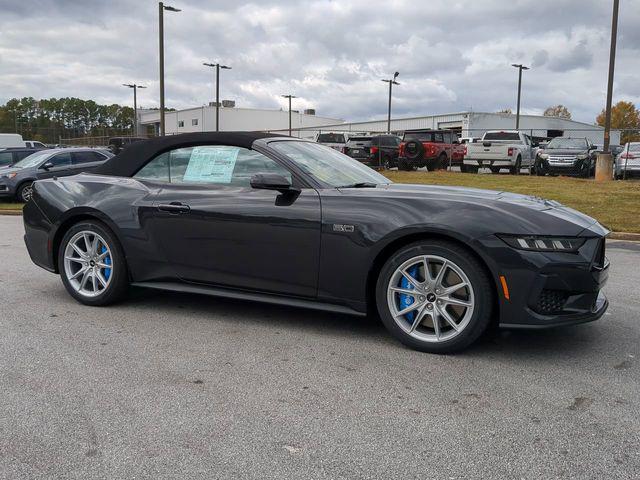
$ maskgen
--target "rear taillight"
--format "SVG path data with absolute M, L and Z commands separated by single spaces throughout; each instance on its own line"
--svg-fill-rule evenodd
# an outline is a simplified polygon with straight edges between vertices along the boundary
M 404 143 L 401 143 L 398 149 L 398 152 L 399 156 L 403 156 L 404 154 Z
M 509 147 L 508 150 L 508 156 L 513 156 L 514 152 L 514 148 L 513 147 Z
M 370 147 L 370 152 L 372 155 L 376 155 L 378 153 L 379 149 L 378 147 L 374 146 L 372 147 Z
M 340 149 L 339 149 L 341 153 L 346 154 L 347 152 L 347 148 L 346 146 L 344 147 L 340 147 Z
M 464 146 L 463 151 L 463 153 L 466 157 L 467 153 L 467 146 Z

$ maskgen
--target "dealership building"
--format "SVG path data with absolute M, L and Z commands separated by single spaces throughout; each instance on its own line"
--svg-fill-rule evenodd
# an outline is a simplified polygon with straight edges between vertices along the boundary
M 506 130 L 515 129 L 516 116 L 512 114 L 477 112 L 461 112 L 457 113 L 391 119 L 391 131 L 400 134 L 406 130 L 421 129 L 446 129 L 455 131 L 461 138 L 479 138 L 488 130 Z M 560 136 L 581 137 L 589 138 L 595 144 L 604 144 L 604 129 L 599 126 L 557 117 L 549 117 L 538 115 L 520 115 L 520 129 L 535 139 L 543 139 Z M 345 132 L 355 134 L 367 133 L 386 132 L 387 126 L 387 120 L 346 123 L 338 123 L 331 125 L 324 125 L 321 129 L 315 128 L 307 128 L 296 133 L 299 137 L 312 138 L 318 131 L 333 132 Z M 611 130 L 611 144 L 616 145 L 620 143 L 620 131 Z
M 219 109 L 220 131 L 249 131 L 288 130 L 289 124 L 289 112 L 281 110 L 246 108 L 235 108 L 235 102 L 224 100 Z M 206 106 L 166 112 L 165 117 L 166 135 L 216 130 L 216 113 L 215 102 Z M 317 116 L 312 108 L 302 112 L 292 111 L 291 118 L 293 129 L 314 128 L 330 124 L 343 124 L 343 120 L 333 118 Z M 139 134 L 157 135 L 160 131 L 160 115 L 159 110 L 139 110 L 138 115 Z
M 461 137 L 472 138 L 480 138 L 487 130 L 504 130 L 515 129 L 516 116 L 514 114 L 478 112 L 464 112 L 391 119 L 391 131 L 401 135 L 405 130 L 420 129 L 446 129 L 454 131 Z M 288 133 L 289 119 L 289 111 L 248 108 L 236 108 L 234 101 L 223 101 L 219 109 L 220 131 L 267 131 L 277 133 Z M 316 115 L 314 110 L 309 109 L 302 112 L 292 111 L 293 136 L 313 139 L 320 132 L 343 132 L 350 135 L 387 132 L 387 120 L 348 122 L 338 119 Z M 604 144 L 604 129 L 600 126 L 557 117 L 548 117 L 537 115 L 520 115 L 520 129 L 536 139 L 543 139 L 559 136 L 587 137 L 595 144 Z M 165 113 L 166 135 L 184 133 L 216 130 L 215 105 L 211 105 Z M 140 110 L 138 114 L 139 134 L 158 134 L 160 127 L 159 110 Z M 620 131 L 611 130 L 611 143 L 615 145 L 620 143 Z

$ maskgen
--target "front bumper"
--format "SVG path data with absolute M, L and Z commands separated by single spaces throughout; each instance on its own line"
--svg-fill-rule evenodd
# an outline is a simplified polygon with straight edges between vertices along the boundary
M 0 197 L 13 197 L 15 194 L 15 190 L 13 186 L 9 184 L 4 181 L 0 181 Z
M 497 237 L 487 237 L 480 241 L 493 259 L 499 259 L 491 268 L 495 273 L 499 296 L 500 318 L 500 326 L 507 328 L 546 328 L 590 322 L 599 319 L 605 312 L 608 306 L 608 302 L 602 290 L 608 278 L 609 263 L 605 256 L 605 238 L 603 234 L 589 237 L 577 253 L 536 252 L 520 250 L 509 247 Z M 503 288 L 500 276 L 504 277 L 508 289 Z M 606 231 L 596 224 L 599 229 Z

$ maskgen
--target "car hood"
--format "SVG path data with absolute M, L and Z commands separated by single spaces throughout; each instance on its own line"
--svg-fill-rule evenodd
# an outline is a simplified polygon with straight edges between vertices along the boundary
M 589 151 L 585 149 L 545 149 L 541 153 L 546 153 L 550 155 L 585 155 L 589 153 Z
M 450 215 L 469 216 L 469 222 L 479 223 L 479 219 L 484 218 L 490 219 L 491 226 L 486 229 L 499 229 L 503 231 L 494 233 L 515 233 L 562 235 L 578 235 L 598 222 L 591 217 L 552 200 L 547 200 L 539 197 L 508 192 L 461 187 L 406 184 L 390 184 L 371 189 L 357 189 L 361 192 L 367 191 L 374 196 L 410 199 L 410 203 L 418 201 L 426 219 L 439 218 L 441 223 L 448 223 Z

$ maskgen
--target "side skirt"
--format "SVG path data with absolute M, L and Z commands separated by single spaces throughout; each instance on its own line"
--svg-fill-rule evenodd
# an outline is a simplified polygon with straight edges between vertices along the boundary
M 366 316 L 366 314 L 345 306 L 284 296 L 249 292 L 206 286 L 175 282 L 133 282 L 131 286 L 187 293 L 192 293 L 227 298 L 258 302 L 324 311 L 336 313 L 360 316 Z

